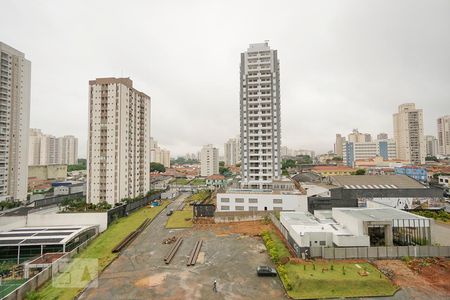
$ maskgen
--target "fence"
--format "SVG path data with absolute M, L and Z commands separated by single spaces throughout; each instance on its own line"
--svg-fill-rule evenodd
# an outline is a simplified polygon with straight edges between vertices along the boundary
M 271 221 L 279 230 L 293 248 L 298 257 L 305 253 L 310 252 L 305 255 L 313 258 L 336 259 L 390 259 L 406 257 L 450 257 L 450 246 L 394 246 L 372 247 L 347 247 L 343 248 L 325 247 L 299 247 L 291 237 L 287 230 L 273 214 L 269 214 Z
M 51 197 L 40 199 L 34 200 L 34 207 L 37 208 L 61 203 L 64 199 L 71 198 L 69 199 L 83 197 L 83 192 L 77 192 L 79 193 L 75 193 L 67 195 L 59 195 Z
M 126 204 L 121 205 L 108 210 L 107 215 L 108 213 L 108 226 L 114 221 L 119 218 L 123 217 L 127 215 L 133 211 L 149 204 L 153 201 L 161 198 L 161 192 L 148 196 L 146 196 L 141 200 L 140 200 Z
M 313 258 L 336 259 L 391 259 L 406 257 L 450 257 L 450 246 L 387 246 L 385 247 L 363 247 L 341 248 L 310 247 L 310 257 Z
M 55 274 L 64 269 L 71 262 L 72 258 L 76 255 L 83 249 L 87 247 L 91 241 L 95 239 L 98 235 L 94 235 L 88 240 L 71 251 L 67 253 L 57 260 L 53 262 L 50 266 L 46 268 L 28 280 L 20 286 L 5 297 L 4 296 L 3 300 L 20 300 L 25 299 L 27 293 L 34 291 L 41 287 L 44 283 L 51 279 L 53 274 Z

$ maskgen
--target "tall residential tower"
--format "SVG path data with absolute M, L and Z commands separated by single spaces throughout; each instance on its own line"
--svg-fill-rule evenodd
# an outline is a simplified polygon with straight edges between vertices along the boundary
M 30 92 L 31 70 L 31 62 L 26 59 L 24 54 L 5 44 L 0 41 L 0 151 L 0 201 L 8 199 L 25 201 L 27 194 L 28 166 L 28 139 L 30 108 Z
M 394 138 L 396 142 L 397 152 L 397 158 L 411 162 L 415 164 L 425 164 L 426 149 L 423 125 L 423 113 L 422 109 L 416 109 L 414 103 L 406 103 L 399 106 L 398 113 L 393 114 L 394 128 Z
M 268 42 L 249 45 L 248 51 L 241 53 L 240 76 L 240 106 L 241 172 L 242 177 L 241 186 L 245 188 L 271 188 L 273 179 L 279 179 L 281 175 L 281 156 L 280 152 L 281 140 L 280 115 L 280 69 L 277 50 L 270 49 Z
M 113 205 L 125 198 L 133 198 L 147 193 L 150 189 L 150 97 L 143 93 L 133 88 L 132 80 L 128 78 L 98 78 L 89 82 L 89 132 L 87 164 L 87 200 L 91 203 L 97 203 L 105 201 Z
M 445 156 L 449 156 L 450 154 L 450 115 L 446 115 L 437 119 L 438 142 L 438 153 Z

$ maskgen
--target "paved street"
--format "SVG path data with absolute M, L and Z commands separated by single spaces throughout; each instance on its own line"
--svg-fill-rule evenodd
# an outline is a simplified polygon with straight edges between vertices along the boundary
M 163 211 L 149 226 L 99 277 L 98 288 L 89 287 L 79 299 L 213 299 L 284 299 L 284 290 L 278 278 L 261 278 L 256 276 L 255 270 L 256 266 L 271 264 L 266 252 L 261 252 L 265 247 L 259 238 L 248 237 L 235 234 L 220 236 L 208 231 L 191 229 L 179 230 L 166 230 L 164 226 L 168 217 Z M 184 240 L 177 254 L 169 265 L 164 264 L 163 258 L 172 245 L 163 245 L 161 240 L 174 235 L 182 235 Z M 191 250 L 198 239 L 203 239 L 204 243 L 195 266 L 187 267 L 186 263 Z M 186 195 L 184 194 L 167 208 L 176 209 Z M 213 293 L 212 284 L 215 279 L 218 283 L 218 293 Z

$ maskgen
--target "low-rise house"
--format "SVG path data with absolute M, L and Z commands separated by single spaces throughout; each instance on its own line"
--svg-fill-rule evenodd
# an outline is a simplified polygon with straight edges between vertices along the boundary
M 336 176 L 347 175 L 351 175 L 352 173 L 357 171 L 358 170 L 347 166 L 316 166 L 311 169 L 312 173 L 313 172 L 320 175 L 321 177 Z
M 215 175 L 211 175 L 206 178 L 206 184 L 207 186 L 222 187 L 226 186 L 226 181 L 225 176 L 218 174 L 213 174 Z
M 403 166 L 401 167 L 395 167 L 395 173 L 399 175 L 406 175 L 416 180 L 423 182 L 427 182 L 428 178 L 427 176 L 427 172 L 426 168 L 415 166 Z

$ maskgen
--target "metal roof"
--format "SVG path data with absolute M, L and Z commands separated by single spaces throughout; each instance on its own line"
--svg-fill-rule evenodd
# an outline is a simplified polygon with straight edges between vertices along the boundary
M 427 188 L 419 182 L 405 175 L 344 175 L 342 176 L 331 176 L 330 178 L 333 184 L 343 187 L 346 189 L 412 189 Z
M 96 227 L 97 226 L 58 226 L 56 227 L 28 227 L 13 229 L 9 231 L 0 232 L 0 245 L 3 246 L 36 245 L 55 244 L 65 244 L 83 232 Z
M 397 209 L 388 207 L 390 208 L 332 208 L 332 211 L 339 211 L 345 214 L 364 221 L 391 221 L 395 219 L 427 219 L 427 218 Z

